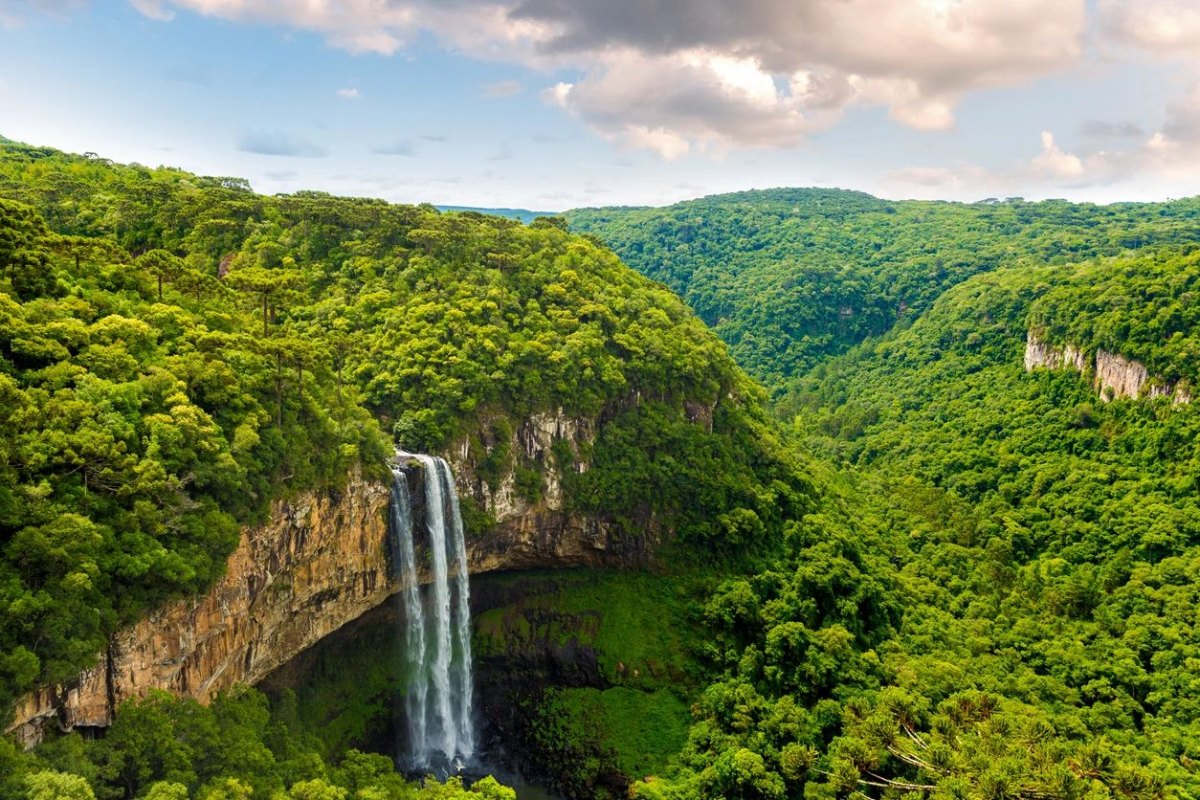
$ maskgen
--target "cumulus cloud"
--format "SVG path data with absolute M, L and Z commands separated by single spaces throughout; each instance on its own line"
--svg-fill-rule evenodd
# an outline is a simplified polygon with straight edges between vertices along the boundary
M 336 94 L 340 97 L 346 99 L 358 99 L 360 96 L 360 91 L 354 87 L 345 87 L 337 90 Z
M 702 51 L 690 51 L 670 56 L 650 56 L 629 51 L 614 55 L 605 66 L 575 84 L 559 83 L 543 96 L 578 116 L 599 133 L 619 143 L 653 150 L 666 158 L 675 158 L 695 149 L 718 148 L 729 145 L 782 147 L 796 144 L 809 132 L 827 127 L 841 116 L 841 107 L 828 107 L 818 89 L 816 101 L 810 104 L 808 90 L 815 85 L 802 78 L 780 82 L 755 61 Z
M 782 147 L 796 145 L 806 134 L 832 126 L 854 104 L 883 105 L 899 123 L 923 130 L 952 127 L 956 104 L 973 90 L 1021 83 L 1069 66 L 1080 58 L 1086 22 L 1085 0 L 699 0 L 385 0 L 136 0 L 137 7 L 184 10 L 230 20 L 275 24 L 322 35 L 335 46 L 355 52 L 395 53 L 422 32 L 431 33 L 449 47 L 475 57 L 541 68 L 568 68 L 580 73 L 578 80 L 553 87 L 546 96 L 609 139 L 676 157 L 688 152 L 747 146 Z M 493 85 L 498 97 L 515 88 L 504 82 Z
M 1042 151 L 1032 161 L 1034 169 L 1043 175 L 1054 178 L 1080 178 L 1085 172 L 1083 161 L 1077 156 L 1064 151 L 1056 144 L 1054 134 L 1048 131 L 1043 131 L 1041 135 Z
M 327 156 L 328 152 L 325 148 L 303 139 L 296 138 L 286 133 L 275 131 L 253 131 L 242 134 L 237 143 L 238 149 L 244 152 L 261 155 L 317 158 Z
M 1139 48 L 1160 56 L 1181 56 L 1193 59 L 1200 45 L 1200 7 L 1192 0 L 1099 0 L 1098 8 L 1102 30 L 1119 43 Z

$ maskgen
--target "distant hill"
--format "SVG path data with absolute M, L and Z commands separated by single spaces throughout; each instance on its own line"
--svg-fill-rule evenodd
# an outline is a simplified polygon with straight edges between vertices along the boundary
M 508 208 L 493 208 L 449 205 L 435 205 L 438 210 L 444 212 L 474 212 L 511 219 L 515 219 L 527 224 L 537 217 L 552 216 L 557 216 L 559 212 L 547 211 L 534 211 L 526 209 Z
M 659 208 L 590 208 L 564 212 L 572 231 L 597 235 L 632 267 L 675 290 L 728 344 L 739 363 L 773 390 L 827 358 L 912 320 L 928 309 L 943 292 L 973 275 L 1012 265 L 1062 264 L 1154 245 L 1197 241 L 1200 236 L 1200 199 L 1149 204 L 1079 205 L 1060 200 L 1029 202 L 1018 199 L 972 203 L 883 200 L 861 192 L 811 188 L 790 188 L 717 195 Z

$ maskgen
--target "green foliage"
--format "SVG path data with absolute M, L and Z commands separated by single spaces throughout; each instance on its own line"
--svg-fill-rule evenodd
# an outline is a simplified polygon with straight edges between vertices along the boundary
M 1077 205 L 1058 200 L 1032 203 L 1016 199 L 971 204 L 881 200 L 862 193 L 819 189 L 776 189 L 714 196 L 661 208 L 608 208 L 575 210 L 566 215 L 573 230 L 597 235 L 635 269 L 673 288 L 725 341 L 740 364 L 774 391 L 824 360 L 919 316 L 946 290 L 973 275 L 1015 265 L 1060 264 L 1147 246 L 1195 241 L 1197 199 L 1158 204 Z
M 421 785 L 406 782 L 389 757 L 350 750 L 329 761 L 307 746 L 307 738 L 290 731 L 281 719 L 269 716 L 265 697 L 252 689 L 242 689 L 218 696 L 209 708 L 159 692 L 123 704 L 105 738 L 86 740 L 74 733 L 46 743 L 29 754 L 0 749 L 0 766 L 8 767 L 0 778 L 0 797 L 4 800 L 211 800 L 247 800 L 285 796 L 297 800 L 515 800 L 514 792 L 489 776 L 466 788 L 457 777 L 443 784 L 429 778 Z
M 1193 743 L 1200 715 L 1191 673 L 1200 642 L 1194 622 L 1200 599 L 1188 577 L 1200 566 L 1199 411 L 1165 397 L 1105 403 L 1085 375 L 1069 369 L 1025 371 L 1022 358 L 1029 330 L 1093 356 L 1098 348 L 1140 360 L 1167 382 L 1195 380 L 1194 253 L 1160 251 L 1067 267 L 1007 268 L 974 277 L 945 292 L 913 325 L 862 345 L 793 382 L 781 406 L 808 451 L 838 464 L 842 473 L 813 477 L 826 490 L 823 506 L 788 529 L 788 553 L 769 569 L 723 583 L 706 606 L 712 666 L 723 676 L 706 689 L 676 770 L 634 787 L 640 797 L 899 797 L 1156 798 L 1193 796 L 1200 792 Z
M 512 471 L 521 497 L 540 502 L 546 465 L 504 450 L 515 427 L 537 412 L 597 420 L 595 452 L 562 454 L 567 506 L 607 517 L 627 538 L 666 537 L 742 557 L 771 550 L 788 509 L 807 503 L 809 488 L 763 422 L 762 395 L 730 359 L 722 346 L 671 292 L 623 266 L 613 254 L 549 219 L 527 227 L 511 220 L 312 193 L 263 198 L 238 181 L 110 162 L 0 142 L 0 614 L 0 710 L 33 685 L 68 680 L 91 662 L 114 630 L 165 600 L 205 589 L 219 574 L 242 525 L 262 519 L 272 499 L 305 489 L 336 488 L 355 465 L 380 473 L 390 431 L 408 450 L 445 450 L 465 444 L 492 480 Z M 649 461 L 625 452 L 638 436 L 658 443 Z M 466 503 L 470 524 L 488 525 L 488 517 Z M 479 432 L 505 445 L 490 452 Z
M 612 761 L 614 767 L 624 775 L 640 778 L 653 775 L 663 769 L 684 744 L 689 716 L 686 705 L 668 689 L 645 692 L 618 686 L 605 689 L 586 688 L 553 690 L 539 710 L 541 714 L 556 717 L 560 727 L 552 728 L 554 736 L 563 737 L 573 746 L 591 750 Z M 548 741 L 542 745 L 551 751 L 562 748 L 563 743 Z

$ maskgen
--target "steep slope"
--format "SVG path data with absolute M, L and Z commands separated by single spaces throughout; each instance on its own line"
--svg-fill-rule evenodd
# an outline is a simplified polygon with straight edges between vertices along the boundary
M 755 701 L 736 700 L 733 716 L 719 703 L 706 710 L 706 724 L 734 738 L 719 747 L 700 748 L 691 781 L 705 781 L 702 764 L 744 747 L 761 756 L 767 778 L 826 784 L 826 792 L 914 787 L 988 795 L 1069 797 L 1086 789 L 1100 796 L 1171 797 L 1197 793 L 1195 737 L 1200 708 L 1190 674 L 1200 643 L 1193 572 L 1200 557 L 1200 414 L 1168 396 L 1101 397 L 1090 366 L 1100 351 L 1120 356 L 1172 381 L 1194 381 L 1199 326 L 1190 302 L 1200 270 L 1196 254 L 1162 253 L 1070 266 L 1001 270 L 969 279 L 946 293 L 914 325 L 817 368 L 789 399 L 810 448 L 846 465 L 859 518 L 881 533 L 875 547 L 898 565 L 892 597 L 903 602 L 902 624 L 878 640 L 855 676 L 848 653 L 830 695 L 847 705 L 838 734 L 808 735 L 794 751 L 787 735 L 744 736 L 737 714 L 762 715 L 760 726 L 798 691 L 782 692 L 773 672 L 789 668 L 789 635 L 768 608 L 776 579 L 764 574 L 740 592 L 732 618 L 758 634 L 738 637 L 743 654 L 762 647 L 766 664 L 743 661 L 731 671 L 730 686 L 754 686 Z M 1030 331 L 1064 354 L 1069 344 L 1075 356 L 1049 364 L 1026 362 Z
M 598 563 L 645 564 L 659 546 L 675 547 L 675 560 L 745 556 L 774 546 L 785 518 L 809 503 L 810 489 L 776 440 L 762 408 L 762 392 L 736 368 L 722 347 L 673 295 L 625 267 L 610 253 L 549 223 L 520 224 L 511 220 L 306 193 L 270 198 L 253 194 L 242 181 L 110 163 L 6 142 L 0 149 L 0 199 L 0 245 L 0 392 L 4 393 L 0 495 L 0 601 L 7 612 L 0 637 L 0 705 L 35 685 L 68 682 L 103 650 L 114 631 L 167 601 L 206 589 L 220 576 L 240 528 L 269 520 L 270 502 L 342 488 L 357 464 L 368 478 L 379 472 L 392 438 L 408 449 L 443 452 L 455 462 L 478 557 L 504 567 L 496 552 L 524 553 L 523 566 Z
M 971 204 L 882 200 L 862 193 L 819 189 L 777 189 L 714 196 L 661 208 L 584 208 L 566 213 L 572 229 L 597 236 L 634 268 L 674 289 L 728 345 L 739 363 L 774 391 L 826 358 L 844 352 L 859 342 L 909 322 L 928 308 L 945 290 L 972 275 L 1007 266 L 1065 263 L 1154 244 L 1194 241 L 1200 232 L 1197 199 L 1158 204 L 1077 205 L 1063 201 L 1025 202 L 1018 199 Z

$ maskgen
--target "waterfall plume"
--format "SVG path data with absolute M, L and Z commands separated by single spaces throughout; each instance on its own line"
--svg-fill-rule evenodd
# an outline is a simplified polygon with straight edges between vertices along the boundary
M 404 611 L 404 643 L 407 676 L 405 706 L 408 728 L 408 752 L 402 757 L 410 769 L 447 768 L 471 761 L 474 755 L 473 691 L 468 569 L 461 512 L 450 467 L 442 458 L 428 455 L 400 453 L 401 459 L 417 461 L 422 467 L 424 491 L 423 529 L 417 528 L 406 472 L 401 466 L 393 468 L 391 515 L 401 599 Z M 418 564 L 417 535 L 422 529 L 427 536 L 427 564 Z M 422 567 L 427 567 L 428 587 L 422 592 Z

